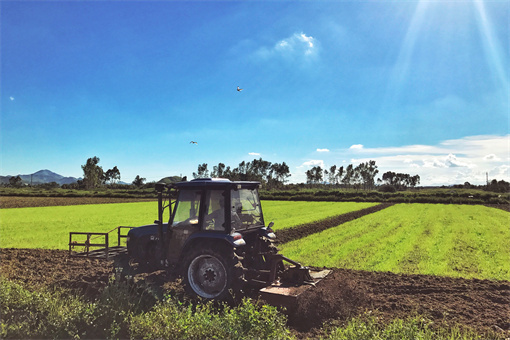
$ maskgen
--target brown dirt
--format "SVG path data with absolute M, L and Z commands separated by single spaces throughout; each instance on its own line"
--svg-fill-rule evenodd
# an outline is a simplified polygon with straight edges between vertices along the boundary
M 0 196 L 0 208 L 10 208 L 33 207 L 60 206 L 74 205 L 91 204 L 121 203 L 138 202 L 155 201 L 155 199 L 147 198 L 119 198 L 97 197 L 33 197 L 11 196 Z
M 298 298 L 297 308 L 288 311 L 290 327 L 295 330 L 300 337 L 315 337 L 323 322 L 330 320 L 344 321 L 365 311 L 374 311 L 384 319 L 403 318 L 418 313 L 427 317 L 439 324 L 458 324 L 471 327 L 481 332 L 499 329 L 502 338 L 510 336 L 510 281 L 471 280 L 419 275 L 406 275 L 339 269 L 335 269 L 332 273 L 317 285 Z M 0 249 L 0 275 L 6 278 L 16 280 L 34 287 L 58 287 L 75 289 L 77 293 L 92 298 L 104 289 L 115 272 L 112 262 L 70 257 L 66 251 L 58 250 L 28 249 Z M 163 271 L 144 275 L 145 280 L 166 290 L 174 290 L 176 285 L 166 281 Z

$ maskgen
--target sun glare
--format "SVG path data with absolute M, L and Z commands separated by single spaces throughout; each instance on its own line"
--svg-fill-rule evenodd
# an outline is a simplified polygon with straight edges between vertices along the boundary
M 389 77 L 382 108 L 383 110 L 391 107 L 397 102 L 401 100 L 400 95 L 403 89 L 409 85 L 410 77 L 418 65 L 412 63 L 424 57 L 420 53 L 427 51 L 446 60 L 455 55 L 451 53 L 459 53 L 457 47 L 472 43 L 473 39 L 479 39 L 479 43 L 483 50 L 483 58 L 485 65 L 477 65 L 477 67 L 488 67 L 495 81 L 494 88 L 505 89 L 507 94 L 509 90 L 509 80 L 504 51 L 494 31 L 494 26 L 486 9 L 486 5 L 482 0 L 444 2 L 436 1 L 421 0 L 416 3 L 398 54 Z M 478 37 L 472 37 L 473 27 L 478 31 Z M 466 67 L 466 72 L 469 72 L 470 67 Z

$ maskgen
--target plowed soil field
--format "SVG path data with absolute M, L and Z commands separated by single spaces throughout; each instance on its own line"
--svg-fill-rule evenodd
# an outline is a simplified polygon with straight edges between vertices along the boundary
M 342 321 L 368 310 L 375 311 L 382 317 L 389 320 L 396 317 L 404 318 L 418 312 L 439 324 L 451 325 L 456 324 L 467 325 L 479 331 L 498 330 L 503 338 L 510 336 L 510 283 L 505 281 L 471 280 L 419 275 L 402 275 L 339 269 L 335 269 L 330 275 L 299 298 L 297 307 L 287 312 L 289 317 L 289 326 L 304 336 L 314 336 L 315 329 L 321 327 L 323 322 L 332 319 Z M 114 271 L 112 262 L 69 257 L 67 251 L 57 250 L 29 249 L 0 249 L 1 276 L 23 282 L 31 287 L 54 286 L 75 289 L 76 293 L 91 298 L 95 297 L 107 284 Z M 145 276 L 146 282 L 164 289 L 168 279 L 165 273 L 161 271 Z
M 372 311 L 383 319 L 402 318 L 418 314 L 428 317 L 438 325 L 453 325 L 458 324 L 471 327 L 480 332 L 497 331 L 503 339 L 510 337 L 510 282 L 454 278 L 418 275 L 400 275 L 389 273 L 348 270 L 337 268 L 327 277 L 300 297 L 295 308 L 287 310 L 289 325 L 301 337 L 316 337 L 323 322 L 330 320 L 344 321 L 351 317 L 367 311 Z M 35 287 L 52 286 L 74 289 L 76 293 L 92 299 L 108 284 L 109 279 L 114 273 L 113 262 L 70 257 L 66 251 L 60 250 L 28 249 L 5 249 L 0 249 L 0 275 Z M 176 291 L 177 282 L 174 276 L 170 277 L 162 271 L 144 275 L 140 279 L 161 289 Z

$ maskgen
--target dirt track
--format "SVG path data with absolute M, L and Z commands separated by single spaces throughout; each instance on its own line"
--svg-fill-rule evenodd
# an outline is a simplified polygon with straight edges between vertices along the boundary
M 510 337 L 510 282 L 504 281 L 472 280 L 416 275 L 401 275 L 340 269 L 336 269 L 329 276 L 307 294 L 300 297 L 297 309 L 289 311 L 289 326 L 305 335 L 314 334 L 313 329 L 321 326 L 324 321 L 331 319 L 342 320 L 367 310 L 378 311 L 383 318 L 406 317 L 416 312 L 426 316 L 438 323 L 467 325 L 481 331 L 503 329 L 502 338 Z M 112 262 L 69 257 L 66 251 L 58 250 L 26 249 L 0 249 L 0 272 L 3 277 L 18 280 L 32 286 L 55 286 L 76 289 L 78 293 L 90 297 L 96 296 L 107 284 L 110 276 L 114 275 Z M 163 284 L 165 277 L 163 271 L 148 276 L 146 281 L 159 285 Z

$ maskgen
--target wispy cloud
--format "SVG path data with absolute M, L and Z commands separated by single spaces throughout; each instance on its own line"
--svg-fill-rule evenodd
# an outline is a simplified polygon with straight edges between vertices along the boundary
M 15 98 L 11 96 L 8 98 L 12 101 L 16 100 L 15 99 Z
M 252 152 L 247 153 L 251 156 L 261 156 L 261 154 L 260 153 Z
M 304 167 L 308 168 L 310 167 L 319 166 L 322 168 L 324 168 L 324 161 L 322 160 L 310 160 L 305 162 L 299 166 L 298 167 L 298 168 L 302 168 Z
M 329 152 L 330 150 L 326 148 L 322 149 L 319 148 L 315 151 L 320 152 Z
M 509 157 L 510 151 L 510 135 L 503 136 L 483 135 L 443 141 L 436 145 L 414 145 L 397 147 L 377 148 L 360 147 L 353 145 L 346 151 L 351 154 L 361 156 L 350 160 L 355 165 L 374 159 L 380 170 L 380 174 L 389 171 L 401 172 L 420 175 L 422 185 L 445 185 L 469 182 L 473 184 L 484 184 L 487 172 L 491 178 L 510 180 L 510 161 Z
M 257 50 L 256 54 L 260 57 L 266 59 L 275 57 L 308 59 L 313 58 L 318 55 L 318 43 L 317 39 L 302 32 L 296 33 L 277 42 L 271 47 L 262 47 Z
M 352 145 L 349 149 L 354 150 L 359 150 L 363 149 L 363 145 L 361 144 L 354 144 L 356 145 Z

